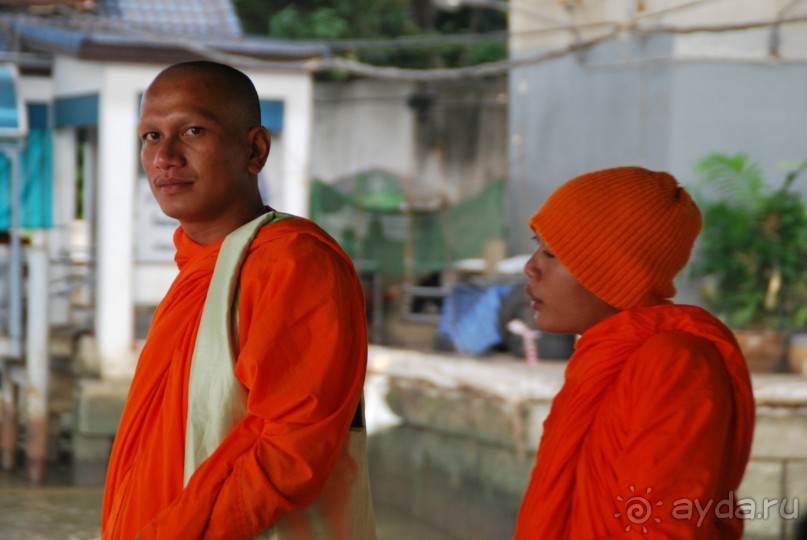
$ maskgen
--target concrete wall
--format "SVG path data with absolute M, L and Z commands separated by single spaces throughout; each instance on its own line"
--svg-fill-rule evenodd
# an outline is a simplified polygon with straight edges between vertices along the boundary
M 328 183 L 333 183 L 363 170 L 381 168 L 400 176 L 412 203 L 425 206 L 446 202 L 453 202 L 477 193 L 490 181 L 507 175 L 507 112 L 506 79 L 439 83 L 428 85 L 367 80 L 319 83 L 315 87 L 314 130 L 312 140 L 311 176 Z M 409 101 L 415 96 L 425 103 L 419 114 Z
M 685 186 L 694 184 L 693 164 L 710 152 L 746 152 L 761 165 L 771 185 L 780 185 L 787 165 L 806 159 L 803 142 L 807 136 L 807 102 L 802 97 L 807 88 L 807 64 L 765 64 L 669 59 L 676 42 L 669 36 L 659 36 L 646 39 L 604 43 L 585 53 L 514 70 L 510 78 L 510 149 L 511 188 L 507 200 L 511 231 L 509 250 L 515 254 L 529 248 L 529 234 L 522 224 L 558 185 L 578 174 L 599 168 L 630 164 L 671 171 Z M 807 181 L 797 187 L 807 195 Z
M 714 62 L 681 62 L 673 67 L 669 127 L 668 166 L 686 181 L 693 180 L 692 165 L 707 152 L 716 151 L 731 153 L 746 152 L 762 166 L 768 181 L 775 186 L 780 185 L 788 168 L 807 159 L 807 151 L 803 143 L 807 138 L 807 124 L 803 120 L 807 115 L 807 64 L 775 65 Z M 807 194 L 807 179 L 801 178 L 797 187 L 802 193 Z
M 802 16 L 807 12 L 807 8 L 802 2 L 790 0 L 724 0 L 701 2 L 682 2 L 678 0 L 598 0 L 594 2 L 571 0 L 552 2 L 541 0 L 523 0 L 510 7 L 510 49 L 517 54 L 538 49 L 565 47 L 577 40 L 587 40 L 603 36 L 616 28 L 626 34 L 636 29 L 649 33 L 663 25 L 681 29 L 698 26 L 747 25 L 761 21 L 772 21 Z M 728 58 L 768 58 L 772 43 L 778 43 L 777 53 L 786 58 L 807 58 L 805 22 L 778 25 L 775 38 L 771 41 L 771 29 L 766 27 L 740 29 L 730 32 L 691 32 L 678 34 L 676 52 L 677 56 Z M 569 24 L 578 26 L 574 31 L 569 29 Z
M 375 501 L 402 509 L 421 522 L 429 523 L 453 537 L 469 540 L 511 537 L 520 502 L 529 480 L 545 417 L 562 382 L 564 363 L 547 361 L 536 369 L 510 358 L 473 359 L 443 356 L 372 346 L 366 390 L 370 465 Z M 765 500 L 786 501 L 781 518 L 778 505 L 770 510 L 766 520 L 758 516 L 747 521 L 745 539 L 776 540 L 791 538 L 796 522 L 794 515 L 807 516 L 807 379 L 794 375 L 754 374 L 753 380 L 757 406 L 757 422 L 751 459 L 737 498 L 754 500 L 760 514 Z
M 414 128 L 414 116 L 406 104 L 413 90 L 413 84 L 376 81 L 354 81 L 350 82 L 318 82 L 314 88 L 314 128 L 312 136 L 311 161 L 311 177 L 330 183 L 362 170 L 373 168 L 382 168 L 404 177 L 410 176 L 413 171 L 412 160 L 414 153 L 412 132 Z

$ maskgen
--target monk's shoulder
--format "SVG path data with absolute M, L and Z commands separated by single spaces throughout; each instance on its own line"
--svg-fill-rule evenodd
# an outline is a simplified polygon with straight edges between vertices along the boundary
M 716 354 L 716 351 L 711 341 L 705 338 L 685 332 L 677 331 L 664 331 L 656 334 L 649 338 L 643 343 L 642 348 L 646 350 L 665 351 L 690 351 L 696 353 Z
M 667 331 L 656 334 L 644 341 L 634 354 L 638 356 L 651 356 L 661 362 L 685 362 L 720 361 L 719 353 L 712 342 L 706 338 L 683 332 Z
M 720 388 L 727 387 L 728 377 L 724 362 L 713 343 L 708 339 L 683 332 L 662 332 L 648 339 L 631 355 L 626 364 L 626 374 L 638 384 L 657 385 L 673 385 L 681 382 L 690 386 L 700 384 Z
M 242 279 L 264 281 L 269 280 L 278 275 L 294 276 L 305 281 L 320 279 L 327 275 L 351 279 L 355 272 L 352 262 L 336 241 L 312 221 L 295 217 L 271 224 L 262 228 L 250 246 L 248 255 L 242 268 Z
M 253 242 L 249 253 L 256 253 L 271 259 L 286 259 L 290 257 L 297 259 L 312 257 L 335 257 L 341 259 L 346 257 L 345 253 L 334 239 L 314 222 L 305 218 L 294 217 L 263 227 Z

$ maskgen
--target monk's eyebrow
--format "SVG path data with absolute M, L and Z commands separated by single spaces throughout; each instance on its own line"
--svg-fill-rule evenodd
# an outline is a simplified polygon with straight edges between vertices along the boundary
M 196 111 L 195 116 L 199 116 L 208 121 L 218 124 L 222 124 L 222 118 L 213 111 L 208 111 L 204 109 Z M 192 121 L 191 115 L 187 118 Z
M 191 112 L 185 112 L 175 115 L 169 115 L 172 122 L 176 122 L 180 124 L 193 124 L 202 121 L 221 125 L 225 124 L 223 118 L 214 111 L 210 111 L 205 109 L 198 109 Z M 150 126 L 156 124 L 165 117 L 157 117 L 145 116 L 140 119 L 139 125 L 144 126 Z

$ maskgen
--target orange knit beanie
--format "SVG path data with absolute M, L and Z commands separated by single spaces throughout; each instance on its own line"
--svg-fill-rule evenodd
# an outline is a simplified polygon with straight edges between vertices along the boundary
M 529 221 L 530 228 L 537 233 L 556 257 L 584 287 L 610 305 L 623 310 L 650 305 L 672 297 L 676 291 L 672 280 L 688 262 L 694 242 L 702 227 L 700 211 L 690 196 L 669 173 L 651 171 L 638 167 L 621 167 L 592 172 L 572 179 L 556 190 Z

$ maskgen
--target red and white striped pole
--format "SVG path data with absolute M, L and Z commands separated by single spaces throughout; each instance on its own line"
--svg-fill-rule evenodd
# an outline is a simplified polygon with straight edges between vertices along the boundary
M 514 334 L 521 336 L 524 344 L 525 355 L 528 365 L 538 365 L 538 360 L 537 341 L 538 331 L 531 329 L 520 319 L 513 319 L 507 323 L 507 329 Z

